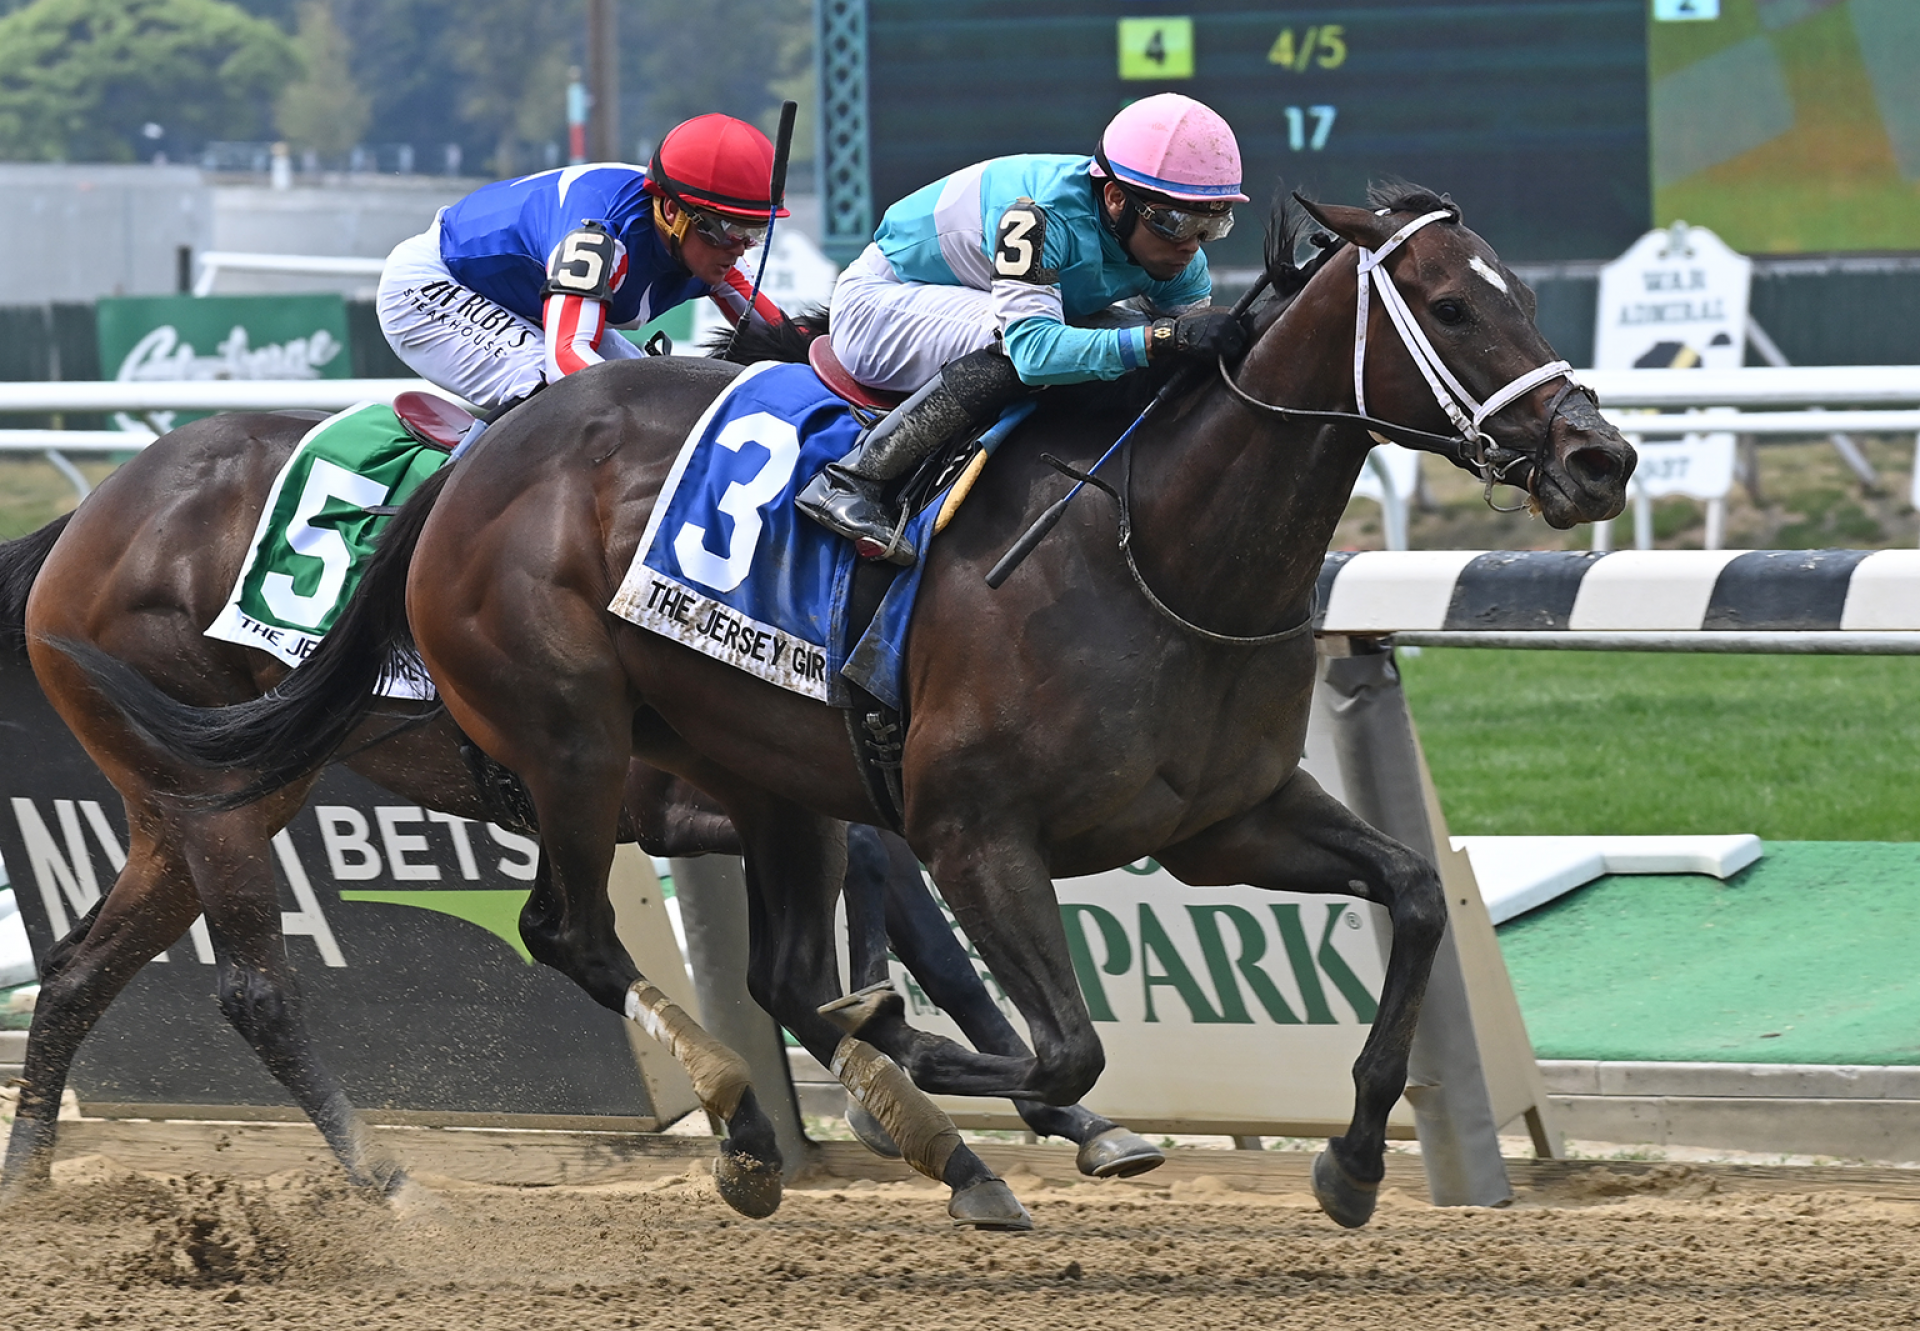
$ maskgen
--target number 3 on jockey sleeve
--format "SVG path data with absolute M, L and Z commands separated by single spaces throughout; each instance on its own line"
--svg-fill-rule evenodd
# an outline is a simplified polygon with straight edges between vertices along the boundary
M 616 266 L 615 239 L 598 222 L 590 222 L 566 235 L 555 250 L 549 262 L 544 294 L 573 296 L 594 300 L 606 300 L 610 294 Z
M 995 232 L 994 271 L 996 279 L 1008 279 L 1050 286 L 1058 282 L 1058 273 L 1045 266 L 1045 214 L 1030 198 L 1022 197 L 1002 213 Z
M 715 555 L 705 547 L 706 528 L 691 522 L 683 524 L 672 545 L 682 572 L 690 579 L 724 594 L 736 590 L 747 577 L 764 527 L 760 509 L 786 491 L 799 460 L 800 442 L 795 426 L 767 412 L 755 412 L 728 422 L 714 438 L 714 445 L 739 453 L 749 443 L 765 449 L 769 456 L 753 476 L 729 484 L 714 508 L 733 520 L 725 555 Z

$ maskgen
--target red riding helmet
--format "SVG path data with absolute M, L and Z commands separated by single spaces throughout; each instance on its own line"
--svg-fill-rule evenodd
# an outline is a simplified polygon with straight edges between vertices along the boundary
M 769 197 L 775 149 L 765 134 L 747 122 L 715 112 L 686 121 L 667 132 L 648 167 L 646 188 L 657 197 L 673 199 L 678 204 L 747 221 L 764 222 L 777 203 Z M 775 215 L 785 218 L 790 214 L 782 206 Z

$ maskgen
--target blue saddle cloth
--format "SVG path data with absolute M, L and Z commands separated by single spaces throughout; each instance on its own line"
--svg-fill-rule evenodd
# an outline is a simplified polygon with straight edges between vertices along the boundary
M 845 404 L 805 365 L 765 362 L 745 370 L 694 424 L 657 501 L 636 556 L 609 609 L 623 618 L 791 691 L 838 706 L 850 701 L 843 679 L 852 681 L 891 707 L 900 708 L 908 627 L 924 564 L 900 572 L 860 640 L 848 641 L 847 604 L 856 557 L 852 545 L 800 514 L 791 503 L 799 489 L 853 446 L 861 428 Z M 911 520 L 908 534 L 923 557 L 939 504 L 933 502 Z

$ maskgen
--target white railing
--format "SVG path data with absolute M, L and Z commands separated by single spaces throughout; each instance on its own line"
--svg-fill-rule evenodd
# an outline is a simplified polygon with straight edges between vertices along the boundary
M 0 383 L 0 413 L 103 412 L 265 410 L 307 409 L 336 410 L 367 400 L 389 400 L 402 391 L 415 390 L 445 394 L 421 379 L 315 379 L 305 380 L 79 381 Z
M 1799 367 L 1771 366 L 1725 370 L 1575 370 L 1574 377 L 1595 389 L 1607 419 L 1621 431 L 1637 438 L 1662 439 L 1717 433 L 1775 437 L 1831 438 L 1862 482 L 1872 483 L 1872 473 L 1847 437 L 1852 434 L 1916 434 L 1912 504 L 1920 509 L 1920 366 Z M 1406 549 L 1404 502 L 1412 497 L 1391 493 L 1391 476 L 1367 476 L 1366 496 L 1380 501 L 1386 517 L 1388 549 Z M 1635 493 L 1636 529 L 1644 545 L 1651 535 L 1651 505 L 1645 494 Z M 1724 510 L 1724 500 L 1709 500 L 1708 548 L 1716 548 Z M 1608 523 L 1595 526 L 1597 548 L 1605 548 Z
M 1576 377 L 1596 389 L 1608 418 L 1621 430 L 1650 437 L 1729 431 L 1742 434 L 1816 437 L 1839 432 L 1920 434 L 1920 366 L 1775 367 L 1728 370 L 1580 370 Z M 403 390 L 438 391 L 418 379 L 318 379 L 297 381 L 35 382 L 0 383 L 0 413 L 338 409 L 366 400 L 388 400 Z M 140 447 L 139 436 L 101 442 L 91 435 L 50 443 L 43 432 L 0 431 L 0 449 L 99 451 Z M 1920 506 L 1920 466 L 1915 466 L 1916 504 Z M 332 263 L 368 264 L 370 260 L 327 260 Z M 1653 413 L 1633 414 L 1638 408 L 1655 408 Z
M 193 287 L 193 296 L 209 295 L 221 271 L 243 271 L 287 274 L 378 278 L 384 269 L 384 258 L 316 256 L 303 256 L 242 252 L 207 251 L 199 255 L 200 273 Z
M 314 379 L 285 381 L 253 380 L 0 382 L 0 413 L 207 411 L 340 410 L 363 401 L 391 401 L 398 393 L 415 390 L 447 395 L 422 379 Z M 138 451 L 154 441 L 156 431 L 0 429 L 0 453 L 40 452 L 68 480 L 83 501 L 91 491 L 90 483 L 65 455 Z
M 1920 366 L 1792 366 L 1710 370 L 1703 369 L 1575 370 L 1574 377 L 1594 388 L 1605 407 L 1641 407 L 1678 408 L 1712 406 L 1748 409 L 1799 406 L 1885 407 L 1920 406 Z

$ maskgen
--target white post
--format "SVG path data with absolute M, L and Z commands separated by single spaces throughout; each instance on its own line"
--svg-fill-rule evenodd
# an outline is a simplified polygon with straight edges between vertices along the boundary
M 1914 465 L 1912 469 L 1912 474 L 1910 497 L 1910 506 L 1920 510 L 1920 435 L 1916 435 Z
M 1383 512 L 1384 540 L 1389 551 L 1404 551 L 1408 549 L 1408 516 L 1405 497 L 1398 494 L 1391 471 L 1377 449 L 1369 452 L 1366 465 L 1373 473 L 1381 489 L 1380 500 Z
M 1500 1152 L 1497 1123 L 1477 1037 L 1455 930 L 1449 928 L 1435 957 L 1409 1057 L 1407 1098 L 1413 1107 L 1431 1199 L 1438 1206 L 1503 1206 L 1513 1195 Z M 1336 755 L 1346 804 L 1372 825 L 1431 859 L 1435 841 L 1427 813 L 1418 743 L 1390 650 L 1364 640 L 1350 640 L 1353 656 L 1328 656 L 1319 688 L 1328 691 Z
M 1706 501 L 1706 527 L 1704 541 L 1704 550 L 1720 550 L 1724 544 L 1726 509 L 1726 501 L 1724 497 L 1716 497 Z
M 780 1027 L 751 997 L 747 984 L 749 945 L 747 892 L 742 861 L 732 856 L 708 855 L 671 861 L 674 889 L 680 910 L 700 1013 L 700 1024 L 717 1039 L 740 1054 L 749 1065 L 758 1102 L 773 1124 L 789 1180 L 808 1164 L 810 1151 L 792 1084 Z
M 1643 487 L 1634 486 L 1632 490 L 1632 502 L 1634 518 L 1635 548 L 1641 550 L 1650 550 L 1654 548 L 1654 528 L 1652 499 Z

